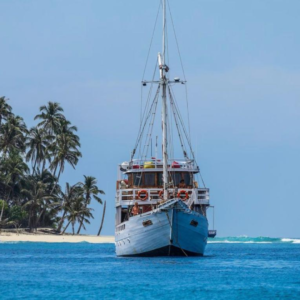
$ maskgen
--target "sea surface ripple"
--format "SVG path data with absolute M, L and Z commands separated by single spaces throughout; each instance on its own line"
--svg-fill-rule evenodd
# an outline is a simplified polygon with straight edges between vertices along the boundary
M 300 299 L 300 239 L 281 239 L 265 238 L 231 237 L 210 240 L 204 257 L 167 257 L 145 258 L 116 258 L 114 244 L 64 243 L 0 243 L 0 280 L 1 286 L 0 299 L 147 299 L 282 299 Z

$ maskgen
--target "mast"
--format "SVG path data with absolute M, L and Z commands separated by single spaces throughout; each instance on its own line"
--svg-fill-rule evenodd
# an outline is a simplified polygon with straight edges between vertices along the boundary
M 164 196 L 164 200 L 168 200 L 168 164 L 167 131 L 167 104 L 166 93 L 168 81 L 164 73 L 168 72 L 168 68 L 165 63 L 165 53 L 166 19 L 166 0 L 163 0 L 163 29 L 162 52 L 162 56 L 159 52 L 158 56 L 158 60 L 160 71 L 160 84 L 162 88 L 162 139 L 163 161 L 163 184 Z

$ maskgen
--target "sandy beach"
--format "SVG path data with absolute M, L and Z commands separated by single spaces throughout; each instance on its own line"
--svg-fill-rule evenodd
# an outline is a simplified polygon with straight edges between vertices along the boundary
M 62 242 L 71 243 L 78 243 L 82 242 L 95 243 L 114 243 L 115 241 L 114 236 L 104 236 L 82 235 L 66 235 L 44 234 L 29 234 L 19 233 L 21 234 L 13 233 L 3 233 L 3 231 L 0 235 L 0 242 L 37 242 L 60 243 L 64 243 Z

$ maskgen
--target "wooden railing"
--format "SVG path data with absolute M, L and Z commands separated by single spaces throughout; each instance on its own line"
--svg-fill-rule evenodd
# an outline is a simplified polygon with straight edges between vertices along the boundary
M 155 204 L 161 200 L 160 194 L 163 189 L 153 188 L 141 188 L 139 189 L 118 189 L 116 195 L 116 204 L 131 205 L 135 202 L 137 202 L 140 204 L 147 204 L 151 203 Z M 191 205 L 192 201 L 196 204 L 209 204 L 209 189 L 202 188 L 196 189 L 188 189 L 185 188 L 181 189 L 169 189 L 169 198 L 178 198 L 177 194 L 175 195 L 173 194 L 178 192 L 179 190 L 183 190 L 187 192 L 189 197 L 188 201 Z M 139 199 L 138 192 L 142 190 L 147 192 L 147 197 L 145 200 Z

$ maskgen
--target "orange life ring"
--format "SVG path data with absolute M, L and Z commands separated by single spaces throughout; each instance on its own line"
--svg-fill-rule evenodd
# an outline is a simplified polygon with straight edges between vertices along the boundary
M 159 193 L 159 198 L 162 199 L 163 199 L 163 195 L 164 191 L 162 189 Z
M 148 194 L 147 190 L 141 190 L 137 193 L 139 194 L 137 195 L 139 200 L 144 201 L 148 199 Z M 141 197 L 141 193 L 142 194 L 146 195 L 143 197 Z
M 185 201 L 190 198 L 189 197 L 189 196 L 187 191 L 183 190 L 182 190 L 178 192 L 177 197 L 184 201 Z M 185 197 L 183 199 L 182 196 L 184 193 Z

